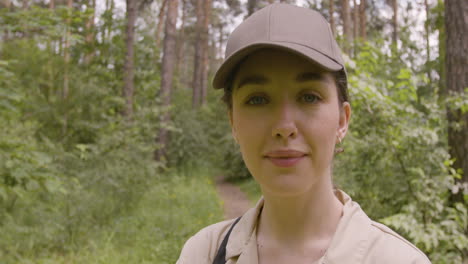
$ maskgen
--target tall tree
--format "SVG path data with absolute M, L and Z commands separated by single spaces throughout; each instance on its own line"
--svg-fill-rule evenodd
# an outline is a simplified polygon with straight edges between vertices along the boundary
M 193 91 L 192 98 L 192 107 L 197 108 L 201 103 L 202 76 L 203 72 L 203 64 L 202 66 L 203 60 L 203 38 L 204 40 L 203 33 L 204 18 L 203 15 L 203 4 L 204 0 L 196 0 L 196 4 L 195 8 L 196 14 L 196 25 L 195 30 L 196 36 L 195 43 L 194 66 L 193 76 L 192 81 L 192 87 Z
M 247 3 L 247 17 L 248 17 L 253 14 L 256 10 L 258 6 L 258 0 L 248 0 Z
M 187 0 L 181 0 L 182 8 L 182 13 L 181 24 L 178 36 L 177 45 L 176 69 L 176 72 L 177 76 L 182 77 L 184 72 L 185 67 L 184 69 L 181 64 L 185 51 L 185 40 L 186 28 L 185 30 L 187 19 Z
M 133 114 L 133 105 L 134 83 L 134 45 L 135 23 L 137 15 L 137 0 L 127 0 L 126 11 L 126 52 L 125 56 L 123 77 L 124 77 L 123 95 L 126 103 L 124 108 L 123 115 L 128 117 Z
M 357 0 L 353 0 L 353 40 L 354 38 L 353 52 L 355 57 L 358 51 L 357 48 L 358 47 L 357 43 L 356 43 L 359 37 L 359 7 L 357 3 Z
M 431 57 L 430 48 L 430 22 L 429 24 L 430 18 L 429 20 L 430 12 L 430 8 L 428 2 L 428 0 L 424 0 L 425 10 L 426 15 L 425 30 L 426 50 L 426 62 L 428 62 L 431 60 L 430 55 Z M 433 81 L 432 80 L 432 76 L 431 71 L 433 69 L 428 69 L 427 72 L 429 80 Z
M 329 9 L 330 25 L 333 35 L 336 36 L 336 28 L 334 16 L 334 11 L 335 13 L 334 6 L 334 0 L 329 0 Z
M 160 43 L 160 39 L 162 28 L 164 24 L 165 11 L 167 3 L 168 0 L 163 0 L 163 1 L 160 8 L 158 16 L 158 21 L 155 34 L 155 42 L 157 47 L 159 47 Z
M 397 0 L 391 0 L 392 9 L 393 11 L 392 24 L 393 28 L 392 37 L 392 42 L 397 48 L 398 34 L 398 4 Z
M 342 14 L 341 12 L 343 23 L 343 32 L 346 42 L 344 46 L 344 51 L 348 54 L 350 54 L 351 47 L 352 41 L 352 33 L 351 28 L 352 24 L 351 19 L 351 14 L 350 9 L 349 0 L 342 0 Z
M 92 10 L 90 16 L 87 21 L 86 24 L 86 33 L 85 42 L 87 43 L 88 47 L 91 47 L 94 39 L 94 20 L 95 16 L 96 0 L 90 0 L 90 4 L 86 7 Z M 87 65 L 91 62 L 93 55 L 94 57 L 94 53 L 92 50 L 88 50 L 85 55 L 85 59 L 84 60 Z M 55 2 L 53 1 L 55 0 L 50 0 L 51 3 Z
M 163 46 L 163 53 L 161 75 L 161 85 L 160 96 L 162 100 L 162 105 L 165 107 L 169 107 L 171 100 L 171 92 L 175 67 L 176 53 L 176 27 L 178 12 L 178 0 L 170 0 L 168 3 L 167 14 L 165 24 L 165 32 Z M 160 148 L 154 152 L 154 156 L 155 160 L 162 160 L 166 155 L 166 148 L 169 137 L 168 131 L 163 125 L 159 132 L 159 134 L 156 140 Z M 170 114 L 168 111 L 161 115 L 160 122 L 165 123 L 170 122 Z
M 468 15 L 468 6 L 465 0 L 451 0 L 445 2 L 445 26 L 446 32 L 445 51 L 446 85 L 447 95 L 456 98 L 462 98 L 468 85 L 468 69 L 467 65 L 468 59 L 468 25 L 467 21 Z M 448 135 L 449 152 L 451 156 L 455 161 L 453 165 L 456 169 L 462 170 L 463 176 L 459 182 L 467 188 L 468 182 L 468 113 L 452 105 L 447 105 Z M 453 200 L 464 203 L 463 190 L 454 195 Z M 465 251 L 465 260 L 468 261 L 467 256 Z M 468 226 L 464 230 L 468 233 Z
M 212 4 L 212 0 L 204 0 L 204 9 L 203 32 L 202 49 L 203 53 L 202 55 L 202 59 L 201 90 L 201 96 L 200 100 L 202 105 L 206 103 L 208 83 L 209 61 L 209 29 L 211 13 Z
M 69 93 L 69 72 L 71 56 L 70 57 L 71 34 L 71 28 L 73 5 L 73 0 L 67 0 L 67 8 L 66 31 L 65 37 L 64 58 L 64 70 L 63 83 L 62 98 L 65 102 L 67 100 Z M 63 123 L 62 128 L 62 135 L 64 136 L 66 133 L 68 125 L 68 117 L 67 113 L 64 113 Z
M 359 25 L 360 32 L 360 38 L 364 41 L 368 40 L 367 39 L 367 30 L 366 26 L 367 21 L 366 14 L 366 1 L 368 0 L 362 0 L 360 1 L 359 10 L 359 16 L 360 26 Z
M 66 30 L 64 48 L 64 74 L 63 83 L 62 98 L 65 99 L 68 97 L 69 91 L 69 77 L 70 55 L 71 33 L 72 10 L 73 4 L 73 0 L 67 0 L 67 9 Z

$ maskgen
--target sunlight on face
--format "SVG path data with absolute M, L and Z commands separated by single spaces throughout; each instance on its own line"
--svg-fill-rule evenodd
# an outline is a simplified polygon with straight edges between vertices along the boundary
M 347 130 L 350 111 L 348 102 L 339 106 L 336 86 L 331 74 L 320 69 L 309 61 L 292 53 L 271 49 L 265 49 L 254 53 L 243 62 L 233 82 L 233 105 L 230 115 L 233 134 L 240 146 L 243 158 L 250 172 L 261 186 L 262 190 L 281 195 L 292 195 L 301 193 L 331 182 L 331 165 L 334 153 L 334 147 L 339 137 L 343 138 Z M 340 112 L 341 106 L 345 110 Z

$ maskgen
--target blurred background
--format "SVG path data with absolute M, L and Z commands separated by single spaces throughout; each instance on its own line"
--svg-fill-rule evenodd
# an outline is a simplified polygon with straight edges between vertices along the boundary
M 226 108 L 220 100 L 222 93 L 211 88 L 211 79 L 222 59 L 228 35 L 243 19 L 274 0 L 1 0 L 0 12 L 0 263 L 175 263 L 184 242 L 202 227 L 224 219 L 226 207 L 236 202 L 226 198 L 224 183 L 235 189 L 238 198 L 249 206 L 260 197 L 259 189 L 244 166 L 239 151 L 231 137 Z M 336 157 L 334 167 L 334 179 L 337 185 L 359 202 L 369 216 L 390 226 L 424 251 L 434 263 L 467 263 L 468 241 L 467 193 L 468 149 L 468 69 L 468 2 L 461 0 L 291 0 L 286 2 L 318 10 L 326 17 L 346 56 L 353 113 L 350 130 L 343 145 L 346 151 Z

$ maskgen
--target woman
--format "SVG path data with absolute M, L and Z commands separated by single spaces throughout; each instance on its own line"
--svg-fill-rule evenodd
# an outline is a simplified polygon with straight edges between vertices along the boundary
M 231 264 L 278 263 L 430 263 L 426 256 L 413 245 L 387 227 L 370 220 L 355 202 L 343 192 L 332 187 L 332 163 L 336 148 L 346 135 L 351 114 L 351 108 L 348 100 L 345 69 L 340 51 L 325 19 L 318 13 L 312 10 L 284 4 L 273 4 L 255 13 L 241 24 L 230 36 L 226 50 L 226 58 L 216 74 L 213 83 L 215 88 L 224 88 L 224 99 L 228 106 L 233 136 L 238 144 L 247 167 L 261 188 L 263 197 L 256 206 L 237 219 L 225 221 L 203 229 L 187 241 L 177 263 L 227 263 Z

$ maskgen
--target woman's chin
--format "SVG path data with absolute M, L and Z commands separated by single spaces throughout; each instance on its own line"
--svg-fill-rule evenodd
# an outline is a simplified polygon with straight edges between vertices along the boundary
M 295 174 L 278 174 L 274 175 L 270 174 L 271 176 L 267 179 L 263 179 L 263 181 L 258 181 L 264 194 L 267 193 L 271 195 L 280 196 L 295 196 L 303 194 L 307 192 L 313 188 L 313 186 L 317 184 L 317 179 L 310 179 L 310 175 L 306 177 Z

